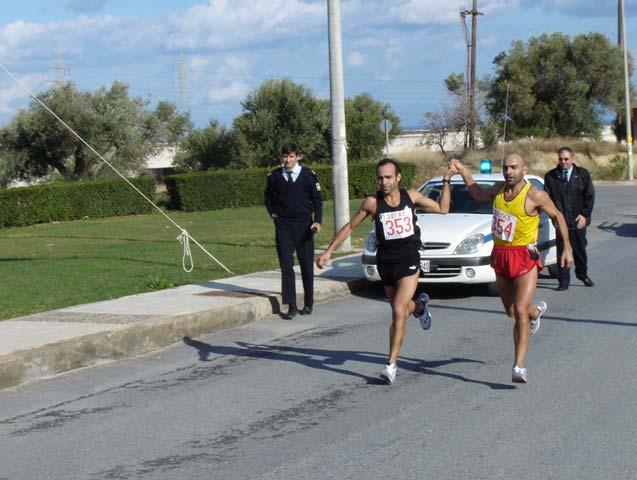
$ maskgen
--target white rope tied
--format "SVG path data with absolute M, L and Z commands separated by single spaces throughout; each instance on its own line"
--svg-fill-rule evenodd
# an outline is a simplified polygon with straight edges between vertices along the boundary
M 176 238 L 183 246 L 182 266 L 185 272 L 190 273 L 194 268 L 194 262 L 192 258 L 192 254 L 190 248 L 189 240 L 189 236 L 188 232 L 184 229 L 182 229 L 180 235 Z M 188 269 L 186 266 L 186 259 L 190 260 L 189 261 L 190 266 Z
M 233 273 L 211 254 L 184 229 L 180 226 L 169 216 L 163 211 L 109 162 L 86 141 L 71 127 L 63 120 L 29 89 L 8 70 L 0 63 L 0 68 L 32 98 L 56 119 L 101 160 L 109 167 L 171 223 L 182 232 L 177 238 L 184 247 L 184 253 L 182 261 L 184 270 L 189 273 L 193 270 L 194 266 L 189 244 L 189 239 L 192 239 L 194 243 L 198 246 L 213 260 L 227 272 L 231 274 Z M 185 265 L 187 255 L 190 260 L 191 266 L 189 271 Z

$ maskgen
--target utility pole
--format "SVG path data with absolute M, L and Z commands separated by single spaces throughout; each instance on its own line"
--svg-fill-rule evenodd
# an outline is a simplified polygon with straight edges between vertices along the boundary
M 622 1 L 618 0 L 617 9 L 617 17 L 618 21 L 617 32 L 617 44 L 619 48 L 623 51 L 624 50 L 622 34 L 623 16 Z M 621 136 L 620 130 L 623 123 L 623 119 L 622 112 L 618 110 L 616 117 L 616 131 L 618 140 L 622 139 Z
M 329 46 L 331 125 L 332 145 L 334 214 L 335 232 L 339 230 L 350 221 L 346 141 L 346 131 L 344 101 L 343 66 L 340 9 L 340 0 L 328 0 L 328 32 Z M 340 246 L 339 251 L 351 251 L 351 241 L 348 237 Z
M 470 44 L 467 26 L 466 25 L 466 16 L 469 12 L 462 7 L 460 9 L 461 25 L 462 27 L 465 45 L 465 88 L 464 99 L 466 103 L 465 108 L 466 115 L 468 115 L 470 109 L 469 98 L 470 86 L 469 82 L 470 74 Z M 464 128 L 464 135 L 463 148 L 466 153 L 468 146 L 468 118 L 465 116 L 463 120 Z
M 628 66 L 626 33 L 625 29 L 624 8 L 624 0 L 619 0 L 619 10 L 621 14 L 621 33 L 623 50 L 624 68 L 625 92 L 625 112 L 626 134 L 627 157 L 628 169 L 628 180 L 633 180 L 633 158 L 632 143 L 633 141 L 632 132 L 630 98 L 630 90 Z
M 623 51 L 623 44 L 622 31 L 624 19 L 623 18 L 623 8 L 622 1 L 618 0 L 618 11 L 617 15 L 618 21 L 618 38 L 617 43 L 618 41 L 618 45 Z
M 472 10 L 463 12 L 464 15 L 471 14 L 472 18 L 471 41 L 471 53 L 469 101 L 469 124 L 468 128 L 469 134 L 469 149 L 475 149 L 475 138 L 476 110 L 475 106 L 476 100 L 476 48 L 477 26 L 477 16 L 483 14 L 477 10 L 477 0 L 473 0 Z

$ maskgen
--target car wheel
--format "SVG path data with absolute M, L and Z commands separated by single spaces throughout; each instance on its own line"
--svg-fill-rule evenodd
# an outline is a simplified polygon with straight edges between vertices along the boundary
M 486 291 L 488 296 L 492 296 L 494 297 L 499 296 L 499 291 L 496 282 L 491 282 L 487 284 L 486 285 Z
M 551 277 L 554 278 L 558 278 L 559 276 L 559 272 L 557 264 L 555 264 L 547 267 L 548 272 Z

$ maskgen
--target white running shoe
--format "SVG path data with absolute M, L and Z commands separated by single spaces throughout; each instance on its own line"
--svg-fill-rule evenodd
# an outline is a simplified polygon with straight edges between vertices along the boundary
M 526 368 L 518 366 L 519 365 L 514 365 L 512 369 L 512 382 L 515 383 L 527 383 L 528 381 L 528 373 Z
M 420 302 L 422 304 L 423 310 L 422 312 L 418 314 L 414 313 L 414 316 L 419 319 L 421 326 L 423 330 L 428 330 L 431 326 L 431 316 L 428 305 L 429 301 L 429 296 L 423 292 L 417 298 L 416 302 Z
M 539 301 L 536 307 L 539 311 L 538 316 L 534 319 L 530 319 L 530 335 L 534 335 L 539 330 L 541 317 L 547 310 L 547 303 L 543 301 Z
M 393 384 L 395 380 L 396 376 L 397 368 L 396 364 L 386 364 L 383 371 L 380 376 L 381 376 L 381 378 L 385 380 L 387 384 Z

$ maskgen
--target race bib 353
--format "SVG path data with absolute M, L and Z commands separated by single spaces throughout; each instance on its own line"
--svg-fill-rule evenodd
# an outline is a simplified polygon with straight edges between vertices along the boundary
M 406 206 L 403 210 L 394 212 L 387 212 L 380 214 L 380 220 L 383 227 L 384 237 L 387 240 L 391 240 L 405 238 L 414 234 L 413 217 L 413 213 L 410 207 Z

